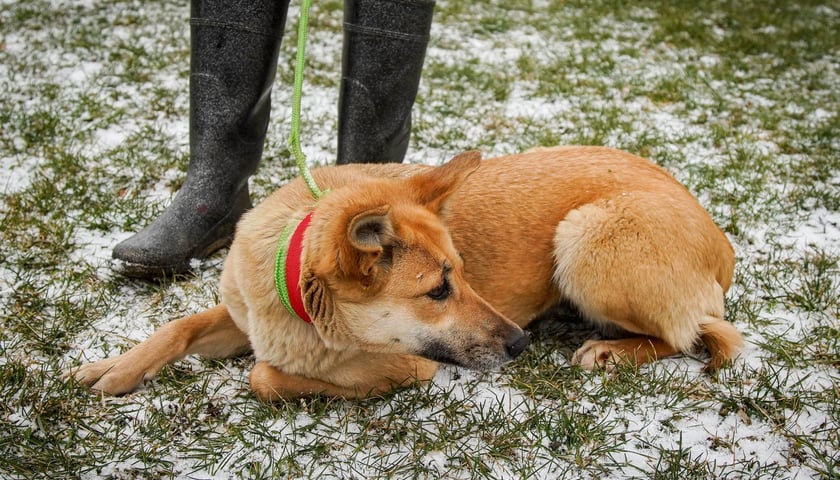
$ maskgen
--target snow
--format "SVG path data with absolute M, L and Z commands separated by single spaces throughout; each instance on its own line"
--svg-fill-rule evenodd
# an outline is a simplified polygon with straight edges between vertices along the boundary
M 573 413 L 591 414 L 616 423 L 615 432 L 634 432 L 634 437 L 668 449 L 687 448 L 691 456 L 722 467 L 760 455 L 762 462 L 789 466 L 790 478 L 811 478 L 817 474 L 806 466 L 792 464 L 787 452 L 790 446 L 767 421 L 730 412 L 723 416 L 711 405 L 694 417 L 681 419 L 670 403 L 653 394 L 642 404 L 625 404 L 621 398 L 609 406 L 586 401 L 575 404 Z M 500 69 L 514 64 L 527 48 L 545 62 L 559 55 L 583 63 L 581 52 L 594 46 L 588 42 L 551 42 L 530 28 L 508 34 L 504 42 L 475 38 L 435 25 L 432 32 L 436 42 L 462 44 L 461 51 L 432 45 L 428 52 L 429 60 L 451 65 L 475 58 L 475 52 L 493 52 L 487 63 Z M 155 318 L 160 309 L 150 307 L 146 289 L 126 287 L 119 292 L 127 301 L 94 321 L 95 334 L 77 339 L 71 358 L 92 361 L 116 354 L 121 347 L 148 337 L 167 318 Z M 769 249 L 768 240 L 791 250 L 791 258 L 817 250 L 840 252 L 840 213 L 821 207 L 807 211 L 792 229 L 780 233 L 774 225 L 763 225 L 742 234 L 742 244 L 736 244 L 739 258 L 749 258 Z M 433 388 L 450 392 L 450 397 L 478 411 L 501 411 L 513 422 L 524 420 L 531 410 L 554 407 L 488 378 L 446 367 L 437 372 Z M 649 131 L 662 142 L 661 149 L 685 149 L 688 157 L 709 165 L 720 161 L 720 151 L 709 146 L 702 135 L 708 131 L 694 120 L 644 100 L 621 99 L 627 115 L 635 118 L 633 132 Z M 307 132 L 306 151 L 312 165 L 331 163 L 335 147 L 337 88 L 306 85 L 302 118 Z M 499 105 L 481 106 L 507 117 L 557 123 L 558 132 L 580 129 L 569 114 L 576 111 L 576 98 L 558 97 L 549 100 L 532 95 L 535 86 L 527 81 L 513 81 L 508 97 Z M 104 282 L 113 276 L 111 249 L 132 233 L 114 230 L 106 233 L 77 228 L 68 262 L 92 266 Z M 771 334 L 800 339 L 811 319 L 782 309 L 764 312 L 772 321 L 763 332 L 752 331 L 740 364 L 759 370 L 766 354 L 757 344 Z M 708 88 L 727 92 L 726 103 L 781 109 L 792 117 L 800 117 L 811 128 L 830 122 L 838 112 L 794 104 L 779 105 L 755 92 L 756 84 L 744 82 L 738 97 L 713 80 Z M 59 52 L 47 52 L 57 69 L 50 73 L 68 83 L 68 92 L 82 92 L 109 74 L 103 60 L 87 60 Z M 9 141 L 16 153 L 0 162 L 0 187 L 6 195 L 27 189 L 42 159 L 26 153 L 26 140 L 18 136 Z M 664 46 L 658 58 L 623 59 L 647 65 L 641 78 L 652 82 L 681 70 L 680 55 L 698 58 L 702 68 L 713 68 L 721 62 L 719 55 L 671 50 Z M 94 120 L 92 140 L 80 148 L 83 155 L 102 156 L 107 169 L 107 154 L 145 126 L 140 119 L 99 128 Z M 280 418 L 265 426 L 272 434 L 277 450 L 290 449 L 315 439 L 317 429 L 307 430 L 314 420 L 303 411 L 292 419 Z M 482 141 L 485 127 L 458 117 L 439 118 L 429 103 L 414 118 L 435 123 L 438 129 L 463 131 L 466 143 Z M 796 384 L 815 390 L 836 388 L 837 369 L 792 369 L 781 388 Z M 331 455 L 350 461 L 357 457 L 356 446 L 344 440 L 364 427 L 335 418 L 326 430 L 343 433 L 332 438 L 336 446 Z M 197 311 L 210 303 L 213 293 L 175 286 L 168 293 L 183 311 Z M 233 397 L 242 393 L 247 372 L 235 366 L 213 374 L 219 393 Z M 268 134 L 280 144 L 287 134 L 288 122 L 281 107 L 291 103 L 288 88 L 279 88 L 274 91 L 275 117 Z M 623 459 L 650 472 L 658 461 L 649 445 L 628 441 L 622 448 Z M 154 128 L 168 133 L 181 150 L 186 150 L 188 122 L 184 116 L 151 120 Z M 803 434 L 835 421 L 826 414 L 806 407 L 787 426 Z M 141 193 L 147 202 L 167 204 L 174 194 L 169 187 L 183 173 L 171 169 L 150 189 Z M 309 51 L 313 58 L 334 58 L 340 50 L 340 36 L 314 33 Z M 456 153 L 457 146 L 410 149 L 407 162 L 437 164 Z M 703 374 L 701 362 L 688 358 L 675 358 L 650 366 L 652 371 L 672 370 L 693 378 Z M 450 472 L 449 452 L 433 449 L 417 461 L 439 476 Z M 27 37 L 12 31 L 3 36 L 5 55 L 20 57 L 32 54 Z M 186 82 L 175 72 L 163 71 L 150 81 L 172 91 L 184 90 Z M 116 108 L 147 97 L 141 92 L 117 86 L 121 101 L 104 101 Z M 153 397 L 139 395 L 133 398 L 175 415 L 180 405 Z M 418 422 L 446 423 L 447 419 L 436 406 L 415 413 Z M 614 19 L 604 18 L 599 28 L 645 32 L 643 23 L 628 22 L 617 26 Z M 396 450 L 368 452 L 380 465 L 396 462 L 405 452 Z M 208 280 L 218 274 L 223 259 L 215 257 L 202 263 L 203 274 Z M 136 465 L 136 458 L 111 463 L 98 474 L 106 476 Z M 749 145 L 766 155 L 777 155 L 779 149 L 773 141 L 760 139 Z M 597 46 L 603 53 L 618 56 L 624 44 L 612 38 Z M 3 267 L 0 296 L 7 297 L 15 289 L 12 275 Z M 17 426 L 32 423 L 22 412 L 11 412 L 4 419 Z M 491 154 L 508 153 L 518 146 L 504 142 L 487 147 Z M 698 98 L 698 116 L 715 115 L 706 110 L 716 99 Z M 193 478 L 228 478 L 233 472 L 197 472 Z M 114 27 L 109 31 L 118 38 L 134 38 L 128 27 Z M 517 473 L 495 464 L 497 478 L 514 478 Z M 173 456 L 177 471 L 191 471 L 190 462 Z M 687 147 L 671 147 L 666 142 L 699 137 Z M 39 99 L 20 99 L 21 108 L 40 108 Z M 268 183 L 278 184 L 282 175 L 268 168 Z M 233 412 L 227 421 L 233 424 L 250 420 Z M 157 49 L 153 28 L 144 48 Z M 642 20 L 656 14 L 639 8 L 635 15 Z M 5 81 L 14 75 L 0 65 L 0 80 Z M 602 386 L 596 377 L 586 388 L 595 392 Z M 134 422 L 144 422 L 144 408 L 138 408 Z M 831 7 L 820 7 L 825 15 L 838 15 Z M 196 359 L 187 359 L 186 364 L 202 370 Z M 296 8 L 289 9 L 290 24 L 296 17 Z M 728 33 L 716 27 L 716 35 L 723 38 Z M 389 406 L 382 405 L 380 414 L 387 415 Z M 609 106 L 615 99 L 603 99 L 603 106 Z M 749 72 L 740 73 L 743 79 L 753 78 Z M 125 435 L 133 434 L 131 426 L 125 426 Z M 726 448 L 712 440 L 725 439 Z M 727 190 L 735 191 L 739 185 L 727 185 Z M 685 172 L 673 172 L 684 181 Z M 341 473 L 352 476 L 351 466 Z M 840 186 L 840 175 L 831 184 Z M 185 102 L 185 90 L 177 101 Z

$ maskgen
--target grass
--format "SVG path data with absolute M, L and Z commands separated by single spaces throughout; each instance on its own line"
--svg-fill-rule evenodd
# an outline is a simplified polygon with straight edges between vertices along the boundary
M 150 284 L 121 278 L 110 271 L 110 248 L 159 213 L 183 180 L 188 160 L 188 12 L 185 4 L 156 1 L 79 2 L 36 0 L 5 4 L 0 13 L 0 186 L 0 478 L 690 478 L 837 478 L 840 473 L 840 131 L 840 40 L 840 6 L 837 2 L 501 1 L 460 2 L 439 0 L 419 97 L 408 161 L 436 164 L 464 149 L 481 148 L 488 156 L 555 144 L 601 144 L 632 151 L 663 165 L 694 192 L 733 241 L 738 259 L 735 282 L 727 298 L 727 316 L 745 335 L 748 345 L 741 359 L 712 378 L 701 372 L 703 356 L 682 356 L 639 369 L 587 373 L 569 365 L 572 352 L 594 333 L 566 310 L 554 310 L 531 329 L 536 341 L 517 362 L 487 375 L 445 367 L 432 384 L 371 400 L 346 402 L 320 398 L 268 405 L 256 402 L 247 390 L 248 357 L 215 362 L 191 357 L 168 368 L 140 391 L 124 397 L 103 399 L 57 377 L 68 366 L 122 352 L 167 321 L 214 304 L 223 253 L 207 260 L 198 276 Z M 332 162 L 343 2 L 328 1 L 313 5 L 303 122 L 305 147 L 314 164 Z M 256 200 L 294 176 L 286 143 L 297 6 L 292 7 L 279 62 L 274 114 L 260 171 L 251 180 Z

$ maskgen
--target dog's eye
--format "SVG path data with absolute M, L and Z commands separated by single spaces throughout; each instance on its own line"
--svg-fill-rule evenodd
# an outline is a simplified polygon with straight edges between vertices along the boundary
M 440 285 L 439 285 L 427 293 L 426 296 L 433 300 L 440 301 L 447 299 L 451 293 L 451 289 L 448 281 L 445 277 Z

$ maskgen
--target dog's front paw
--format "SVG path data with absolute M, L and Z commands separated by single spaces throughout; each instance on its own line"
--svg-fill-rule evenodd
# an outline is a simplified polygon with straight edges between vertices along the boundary
M 594 370 L 600 368 L 609 371 L 614 369 L 622 351 L 616 351 L 610 341 L 600 340 L 588 340 L 575 352 L 572 358 L 572 363 L 581 367 L 587 370 Z
M 117 356 L 70 369 L 63 374 L 62 378 L 73 378 L 81 384 L 97 391 L 112 395 L 118 395 L 130 392 L 136 388 L 144 379 L 145 373 L 142 369 L 138 369 L 136 365 L 132 365 L 121 356 Z

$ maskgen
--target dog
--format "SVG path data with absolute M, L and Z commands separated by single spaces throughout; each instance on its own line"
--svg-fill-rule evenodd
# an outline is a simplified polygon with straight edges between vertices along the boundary
M 513 360 L 528 346 L 529 338 L 523 328 L 543 311 L 562 301 L 571 303 L 586 320 L 606 329 L 622 332 L 622 338 L 585 341 L 571 360 L 585 369 L 611 368 L 621 362 L 636 365 L 691 350 L 701 341 L 710 353 L 707 369 L 716 370 L 734 358 L 744 343 L 738 330 L 724 318 L 724 295 L 733 280 L 734 252 L 729 240 L 689 191 L 663 169 L 644 159 L 621 151 L 599 147 L 553 147 L 483 161 L 477 151 L 464 152 L 440 167 L 395 164 L 324 167 L 313 172 L 315 180 L 330 192 L 315 202 L 301 179 L 291 181 L 241 218 L 220 278 L 221 305 L 171 322 L 122 355 L 71 369 L 65 375 L 108 395 L 130 392 L 169 363 L 191 354 L 222 358 L 252 352 L 257 360 L 248 378 L 257 398 L 266 401 L 316 395 L 361 399 L 432 379 L 440 362 L 481 370 L 493 369 Z

